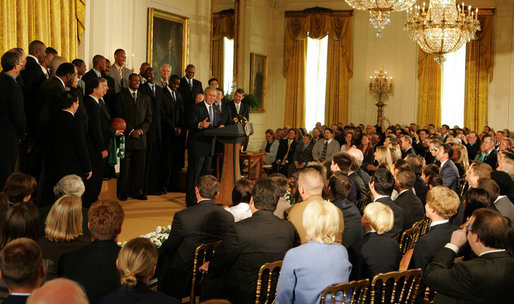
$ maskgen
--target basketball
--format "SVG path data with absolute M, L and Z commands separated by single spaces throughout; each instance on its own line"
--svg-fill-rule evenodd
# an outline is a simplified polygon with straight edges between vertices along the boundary
M 119 118 L 114 118 L 111 122 L 111 127 L 116 130 L 122 131 L 122 132 L 126 130 L 126 123 L 124 119 L 117 117 Z

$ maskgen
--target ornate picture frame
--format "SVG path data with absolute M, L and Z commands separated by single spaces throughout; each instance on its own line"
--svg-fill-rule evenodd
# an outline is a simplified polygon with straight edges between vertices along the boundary
M 259 105 L 251 111 L 253 112 L 265 112 L 266 94 L 267 89 L 267 85 L 268 63 L 267 56 L 254 53 L 251 53 L 250 64 L 250 88 L 249 93 L 255 96 Z

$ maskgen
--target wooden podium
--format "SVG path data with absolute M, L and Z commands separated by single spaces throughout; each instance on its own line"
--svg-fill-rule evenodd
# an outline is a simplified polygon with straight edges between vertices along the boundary
M 236 124 L 232 125 L 229 125 L 222 128 L 209 129 L 204 132 L 204 135 L 218 138 L 224 145 L 224 156 L 222 176 L 220 183 L 220 194 L 216 202 L 219 204 L 232 204 L 232 192 L 236 181 L 241 178 L 239 155 L 241 148 L 241 142 L 243 142 L 246 137 L 243 124 Z

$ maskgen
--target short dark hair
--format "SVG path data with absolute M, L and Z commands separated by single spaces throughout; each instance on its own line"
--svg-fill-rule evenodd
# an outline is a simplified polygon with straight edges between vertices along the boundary
M 232 192 L 232 201 L 233 205 L 237 205 L 242 202 L 244 203 L 248 203 L 250 202 L 253 186 L 253 185 L 249 180 L 245 179 L 239 179 L 235 184 L 234 188 Z
M 412 167 L 411 167 L 409 162 L 403 159 L 399 159 L 394 162 L 393 167 L 396 170 L 407 170 L 412 171 Z
M 122 49 L 116 49 L 114 53 L 114 55 L 117 55 L 122 52 L 126 52 Z
M 4 72 L 7 72 L 12 70 L 15 68 L 16 64 L 20 63 L 19 56 L 16 52 L 12 51 L 7 51 L 9 52 L 4 53 L 2 57 L 1 58 L 1 65 Z
M 444 127 L 449 130 L 450 128 L 447 124 L 443 124 L 442 127 Z
M 352 165 L 352 158 L 348 153 L 344 152 L 337 152 L 332 155 L 332 161 L 336 164 L 337 164 L 340 170 L 346 173 L 349 171 Z
M 416 179 L 416 177 L 415 173 L 411 170 L 401 170 L 396 174 L 396 178 L 399 183 L 400 188 L 405 189 L 409 189 L 413 187 L 415 183 Z
M 37 40 L 33 40 L 29 45 L 29 49 L 28 50 L 29 54 L 35 54 L 39 47 L 44 46 L 46 45 L 41 41 Z
M 334 199 L 346 199 L 351 189 L 351 183 L 347 175 L 341 172 L 334 172 L 334 174 L 330 177 L 328 182 L 329 192 Z
M 324 129 L 323 132 L 327 130 L 329 130 L 329 131 L 332 135 L 334 133 L 333 129 L 327 127 L 327 128 Z
M 410 165 L 415 174 L 420 175 L 421 175 L 422 171 L 423 164 L 423 160 L 420 156 L 412 154 L 408 154 L 405 158 L 405 159 Z
M 475 218 L 471 227 L 471 231 L 477 234 L 481 243 L 488 247 L 498 249 L 509 249 L 509 234 L 513 224 L 498 212 L 494 210 L 485 208 L 481 208 L 474 211 L 471 215 Z
M 214 81 L 218 82 L 219 84 L 219 82 L 217 78 L 212 78 L 208 80 L 209 87 L 211 83 L 213 81 Z
M 489 196 L 490 202 L 492 204 L 500 194 L 500 189 L 497 183 L 493 180 L 489 178 L 480 178 L 478 181 L 478 188 L 482 188 L 482 189 L 486 190 Z
M 72 64 L 76 66 L 77 67 L 81 66 L 86 63 L 81 59 L 77 59 L 79 58 L 75 59 L 72 62 Z
M 133 77 L 138 77 L 139 79 L 139 75 L 136 73 L 131 73 L 128 78 L 129 82 L 132 78 Z
M 439 175 L 430 175 L 428 179 L 428 185 L 432 185 L 434 187 L 438 186 L 442 186 L 444 185 L 442 177 Z
M 33 176 L 20 172 L 14 172 L 9 176 L 5 182 L 4 186 L 3 191 L 8 197 L 10 202 L 13 203 L 23 202 L 23 199 L 27 196 L 33 194 L 36 189 L 36 180 Z
M 59 102 L 60 108 L 61 110 L 70 108 L 73 104 L 73 103 L 78 102 L 78 96 L 76 92 L 74 91 L 66 91 L 59 95 Z
M 140 66 L 140 68 L 144 67 L 145 66 L 152 66 L 147 62 L 143 62 Z M 146 69 L 145 70 L 146 72 Z
M 57 50 L 52 47 L 47 47 L 45 52 L 47 53 L 45 54 L 51 54 L 55 56 L 59 55 L 58 54 Z
M 172 76 L 171 74 L 170 81 L 170 82 L 178 79 L 180 80 L 180 78 L 177 74 L 173 74 Z
M 279 196 L 281 197 L 285 195 L 289 188 L 288 181 L 287 177 L 283 174 L 279 173 L 273 173 L 269 175 L 269 177 L 277 186 L 277 191 L 279 192 Z
M 40 277 L 43 263 L 42 250 L 36 241 L 22 237 L 9 242 L 3 249 L 0 254 L 0 261 L 2 272 L 2 278 L 10 290 L 13 287 L 34 287 Z
M 449 156 L 450 160 L 453 154 L 453 150 L 451 145 L 446 143 L 442 143 L 444 144 L 441 144 L 439 148 L 441 148 L 445 151 L 443 151 L 444 154 L 448 154 L 448 158 Z
M 209 175 L 204 175 L 199 178 L 196 186 L 197 186 L 199 193 L 201 197 L 209 199 L 214 200 L 219 191 L 220 185 L 218 181 L 215 176 Z
M 476 210 L 482 208 L 490 208 L 491 205 L 489 195 L 485 189 L 479 188 L 472 188 L 468 190 L 464 195 L 464 199 L 466 203 L 464 211 L 464 219 L 466 219 Z
M 375 190 L 378 194 L 390 196 L 394 188 L 395 181 L 393 176 L 390 171 L 385 168 L 378 167 L 375 171 L 375 172 L 371 178 L 370 183 L 373 182 Z
M 100 78 L 96 77 L 89 79 L 86 85 L 87 89 L 86 95 L 87 94 L 91 94 L 94 90 L 94 89 L 98 88 L 99 85 L 101 81 Z
M 40 219 L 38 210 L 34 204 L 30 202 L 26 202 L 24 203 L 19 203 L 15 204 L 9 208 L 1 225 L 0 233 L 0 248 L 2 248 L 10 241 L 20 237 L 26 237 L 38 241 L 40 236 Z
M 97 55 L 94 56 L 92 60 L 93 64 L 93 66 L 97 66 L 102 59 L 107 59 L 102 55 L 97 54 Z
M 280 197 L 279 192 L 275 183 L 272 179 L 268 178 L 260 178 L 255 184 L 252 191 L 252 196 L 255 208 L 260 210 L 267 211 L 274 211 Z
M 237 88 L 239 89 L 236 89 L 235 93 L 243 94 L 244 96 L 245 92 L 242 88 Z
M 423 165 L 422 172 L 423 174 L 428 177 L 432 176 L 436 176 L 440 175 L 439 167 L 437 165 L 433 164 L 428 164 L 424 166 Z
M 88 212 L 88 219 L 89 229 L 93 237 L 98 240 L 114 240 L 119 233 L 120 233 L 125 214 L 119 202 L 112 200 L 105 200 L 101 201 L 98 201 L 92 204 Z
M 64 63 L 63 63 L 58 67 L 56 72 L 56 76 L 64 76 L 66 75 L 75 73 L 75 67 L 73 64 L 66 62 Z

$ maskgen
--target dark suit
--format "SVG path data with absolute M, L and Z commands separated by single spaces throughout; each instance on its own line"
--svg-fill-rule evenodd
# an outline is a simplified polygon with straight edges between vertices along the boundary
M 498 165 L 497 161 L 497 157 L 498 151 L 495 149 L 494 149 L 485 157 L 484 162 L 485 163 L 489 164 L 492 168 L 494 171 Z
M 238 222 L 229 228 L 225 238 L 210 262 L 207 280 L 202 282 L 202 299 L 221 298 L 227 298 L 233 303 L 251 303 L 255 301 L 256 286 L 259 269 L 264 263 L 282 260 L 286 252 L 293 247 L 295 230 L 290 222 L 277 218 L 272 211 L 257 211 L 251 217 Z
M 36 133 L 40 133 L 47 122 L 57 114 L 60 110 L 59 100 L 59 96 L 66 91 L 65 86 L 61 80 L 56 77 L 52 77 L 43 82 L 40 86 L 37 92 L 37 98 L 38 102 L 37 106 L 38 112 L 37 128 Z
M 163 294 L 159 292 L 152 291 L 148 286 L 142 284 L 138 284 L 134 286 L 123 285 L 117 290 L 99 299 L 94 303 L 99 304 L 132 304 L 180 304 L 181 302 L 179 299 L 173 298 Z
M 423 275 L 423 281 L 430 287 L 437 292 L 435 303 L 495 303 L 502 304 L 512 303 L 514 296 L 514 258 L 510 256 L 507 252 L 488 253 L 468 261 L 465 261 L 454 264 L 453 260 L 456 256 L 455 252 L 447 248 L 443 248 L 437 254 L 432 261 L 426 268 Z
M 2 302 L 5 304 L 25 304 L 28 297 L 28 295 L 10 295 Z
M 66 254 L 62 256 L 59 262 L 59 276 L 71 279 L 81 284 L 86 291 L 89 300 L 98 298 L 116 290 L 120 285 L 120 275 L 116 265 L 116 261 L 120 248 L 115 242 L 110 240 L 106 241 L 95 240 L 88 246 L 78 250 Z
M 350 280 L 358 280 L 368 278 L 372 279 L 376 274 L 399 270 L 398 269 L 401 258 L 401 255 L 399 245 L 397 241 L 387 235 L 379 234 L 375 232 L 367 232 L 363 238 L 348 249 L 349 259 L 352 265 L 352 271 L 350 276 Z
M 213 153 L 213 149 L 214 137 L 204 135 L 204 129 L 199 128 L 199 124 L 207 118 L 207 121 L 211 122 L 207 129 L 218 127 L 219 123 L 216 107 L 212 106 L 213 116 L 213 121 L 210 120 L 206 101 L 193 105 L 193 107 L 188 122 L 189 135 L 188 136 L 188 163 L 186 193 L 186 204 L 189 206 L 194 205 L 196 200 L 194 191 L 198 178 L 202 175 L 210 174 L 211 166 L 211 161 Z
M 313 160 L 312 157 L 312 150 L 314 145 L 311 141 L 306 147 L 302 140 L 296 144 L 296 146 L 294 152 L 292 161 L 289 166 L 288 172 L 288 176 L 289 176 L 293 175 L 291 174 L 297 171 L 296 166 L 296 164 L 300 164 L 299 165 L 303 164 L 307 165 L 309 162 Z
M 190 114 L 195 102 L 196 97 L 199 93 L 203 93 L 203 88 L 201 82 L 193 78 L 193 84 L 192 88 L 186 80 L 186 76 L 180 79 L 180 85 L 178 90 L 182 96 L 184 109 L 187 116 Z
M 424 158 L 425 158 L 426 154 L 427 153 L 423 144 L 423 141 L 420 140 L 419 142 L 413 142 L 412 145 L 413 149 L 414 147 L 415 154 L 420 156 Z
M 365 185 L 363 180 L 362 179 L 357 173 L 358 172 L 353 172 L 348 174 L 349 180 L 350 178 L 355 186 L 355 188 L 357 197 L 357 201 L 358 200 L 366 196 L 367 192 L 366 189 L 366 185 Z
M 26 125 L 26 120 L 25 116 L 22 91 L 14 79 L 5 73 L 0 73 L 0 102 L 0 139 L 0 159 L 2 159 L 0 166 L 0 186 L 3 186 L 6 180 L 14 170 L 18 152 L 19 142 L 24 136 Z
M 455 226 L 450 223 L 444 223 L 430 228 L 430 230 L 423 236 L 419 239 L 414 248 L 414 251 L 409 265 L 409 269 L 421 268 L 424 269 L 428 263 L 430 263 L 436 254 L 444 245 L 450 241 L 451 234 L 460 227 Z
M 342 244 L 347 248 L 348 248 L 360 240 L 363 236 L 363 232 L 361 226 L 361 214 L 359 210 L 356 205 L 347 199 L 335 199 L 332 203 L 338 207 L 343 213 L 344 225 L 344 229 L 342 237 Z
M 233 120 L 231 108 L 229 103 L 227 102 L 222 101 L 221 106 L 221 112 L 219 112 L 219 114 L 220 124 L 225 125 L 229 125 L 234 123 Z M 220 105 L 216 103 L 214 105 L 218 107 L 218 112 L 220 109 Z
M 288 138 L 285 138 L 280 140 L 275 161 L 273 164 L 274 172 L 279 172 L 287 176 L 288 166 L 293 163 L 294 154 L 297 147 L 297 143 L 294 139 L 290 141 Z M 286 161 L 286 165 L 281 165 L 281 162 L 285 160 Z M 278 164 L 275 162 L 279 162 Z
M 88 83 L 91 79 L 98 78 L 98 76 L 94 70 L 92 69 L 91 69 L 83 75 L 81 79 L 85 82 L 86 86 L 86 95 L 90 93 L 91 88 L 88 87 Z
M 405 217 L 404 218 L 404 228 L 407 229 L 411 227 L 416 222 L 424 218 L 425 210 L 423 204 L 419 198 L 415 195 L 411 188 L 403 192 L 399 195 L 395 201 L 395 203 L 403 209 Z
M 394 223 L 393 228 L 388 232 L 384 234 L 390 236 L 392 236 L 391 237 L 396 235 L 403 231 L 403 230 L 408 227 L 404 227 L 405 219 L 404 221 L 405 216 L 402 208 L 397 205 L 392 201 L 390 197 L 382 197 L 378 199 L 375 201 L 388 205 L 392 209 L 394 216 Z
M 468 159 L 470 160 L 474 160 L 476 156 L 480 151 L 480 147 L 481 145 L 479 139 L 476 140 L 478 141 L 473 144 L 468 143 L 466 144 L 465 145 L 467 149 L 468 153 Z
M 37 98 L 37 92 L 40 86 L 47 78 L 38 62 L 32 57 L 27 56 L 27 60 L 26 62 L 25 69 L 21 71 L 20 75 L 23 80 L 23 93 L 25 102 L 24 107 L 26 116 L 27 126 L 27 132 L 30 133 L 34 130 L 35 124 L 37 120 L 38 115 Z
M 413 154 L 411 155 L 416 155 L 416 153 L 412 146 L 407 149 L 408 150 L 403 151 L 402 149 L 401 153 L 402 151 L 402 158 L 404 158 L 408 155 Z
M 416 195 L 421 201 L 424 206 L 426 202 L 426 196 L 427 190 L 428 192 L 427 186 L 420 176 L 416 174 L 416 178 L 415 183 L 413 188 L 414 188 Z
M 158 290 L 172 296 L 179 298 L 189 295 L 191 288 L 192 271 L 195 248 L 202 244 L 223 240 L 227 231 L 234 224 L 234 218 L 229 212 L 218 206 L 211 200 L 203 200 L 191 207 L 178 212 L 174 215 L 172 229 L 168 238 L 159 249 L 158 273 L 159 281 Z
M 242 101 L 241 100 L 239 113 L 237 112 L 235 103 L 233 102 L 229 103 L 230 109 L 231 109 L 232 119 L 234 118 L 238 118 L 240 121 L 243 117 L 246 118 L 248 121 L 249 119 L 250 106 L 245 102 Z
M 459 173 L 457 168 L 451 159 L 448 159 L 441 168 L 440 170 L 440 174 L 443 180 L 443 186 L 444 186 L 456 192 L 457 193 L 459 193 L 459 177 L 460 179 Z
M 118 185 L 117 192 L 119 196 L 132 195 L 142 195 L 144 190 L 145 155 L 145 151 L 147 147 L 147 135 L 152 119 L 151 102 L 150 97 L 138 90 L 135 101 L 129 89 L 123 88 L 117 96 L 116 102 L 117 114 L 116 116 L 124 119 L 126 123 L 127 127 L 124 133 L 126 140 L 126 151 L 125 158 L 120 161 L 120 175 L 118 181 Z M 133 138 L 129 133 L 134 132 L 139 129 L 144 133 L 138 138 Z

